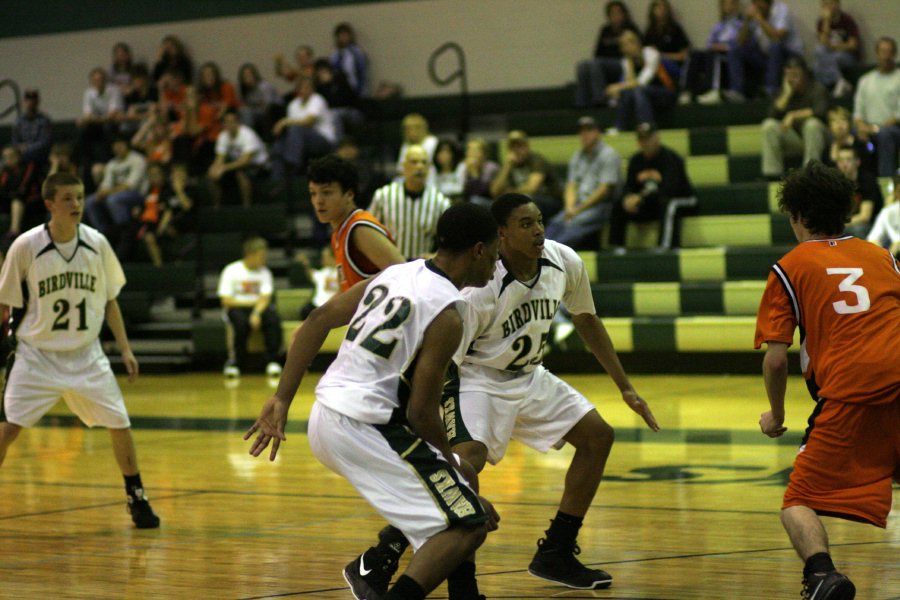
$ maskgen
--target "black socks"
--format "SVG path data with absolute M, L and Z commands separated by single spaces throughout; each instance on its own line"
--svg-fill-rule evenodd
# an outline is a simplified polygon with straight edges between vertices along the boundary
M 383 600 L 424 600 L 426 596 L 424 589 L 415 581 L 406 575 L 401 575 L 387 594 L 383 598 Z
M 547 531 L 547 538 L 545 543 L 552 546 L 567 546 L 574 545 L 579 530 L 583 522 L 583 517 L 579 517 L 571 515 L 558 511 L 557 515 L 551 522 L 550 528 Z

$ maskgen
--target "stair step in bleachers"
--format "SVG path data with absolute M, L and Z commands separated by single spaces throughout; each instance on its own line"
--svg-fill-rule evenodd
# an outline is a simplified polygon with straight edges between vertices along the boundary
M 600 284 L 591 285 L 597 313 L 602 317 L 687 316 L 698 315 L 721 316 L 751 316 L 756 314 L 765 285 L 765 279 L 754 281 L 688 282 L 647 282 Z
M 672 282 L 720 281 L 731 280 L 765 280 L 772 265 L 788 251 L 792 246 L 781 245 L 776 246 L 695 248 L 663 252 L 638 250 L 619 255 L 607 252 L 580 252 L 593 283 Z

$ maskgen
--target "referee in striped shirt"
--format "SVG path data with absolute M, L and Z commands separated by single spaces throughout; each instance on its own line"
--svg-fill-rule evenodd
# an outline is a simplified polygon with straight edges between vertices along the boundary
M 451 205 L 450 200 L 443 195 L 433 186 L 425 186 L 430 165 L 426 151 L 420 145 L 413 145 L 408 148 L 402 164 L 403 179 L 379 188 L 375 193 L 368 211 L 389 229 L 396 241 L 401 253 L 409 260 L 431 255 L 435 251 L 437 222 L 442 213 Z

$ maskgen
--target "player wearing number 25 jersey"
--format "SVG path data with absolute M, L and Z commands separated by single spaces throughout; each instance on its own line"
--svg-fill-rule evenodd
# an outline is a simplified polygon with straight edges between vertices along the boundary
M 763 434 L 777 438 L 785 432 L 785 392 L 788 373 L 787 348 L 792 342 L 795 328 L 799 328 L 801 366 L 815 405 L 782 502 L 781 520 L 804 565 L 804 599 L 852 599 L 856 586 L 835 568 L 828 551 L 828 537 L 818 515 L 828 515 L 885 527 L 892 503 L 892 479 L 900 481 L 900 270 L 895 259 L 883 248 L 843 233 L 852 207 L 854 184 L 839 172 L 814 161 L 786 176 L 778 201 L 800 243 L 773 266 L 759 308 L 755 340 L 756 349 L 767 343 L 763 372 L 770 410 L 762 413 L 759 423 Z

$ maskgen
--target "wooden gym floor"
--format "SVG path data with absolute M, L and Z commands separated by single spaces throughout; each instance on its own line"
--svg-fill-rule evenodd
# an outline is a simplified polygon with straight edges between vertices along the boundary
M 382 522 L 342 479 L 330 473 L 311 456 L 304 431 L 316 378 L 312 375 L 303 385 L 292 410 L 287 440 L 276 463 L 250 457 L 241 435 L 271 391 L 263 377 L 244 377 L 237 386 L 227 387 L 217 373 L 174 376 L 146 376 L 133 385 L 122 382 L 134 426 L 144 484 L 163 525 L 158 531 L 132 529 L 107 432 L 78 426 L 62 404 L 39 427 L 22 432 L 0 473 L 0 598 L 352 598 L 340 573 L 344 565 L 371 543 Z M 766 406 L 761 377 L 695 376 L 639 376 L 633 380 L 653 408 L 664 431 L 653 435 L 619 400 L 606 376 L 567 376 L 568 380 L 596 402 L 601 413 L 618 431 L 606 476 L 579 538 L 584 562 L 610 571 L 616 580 L 609 590 L 585 592 L 553 586 L 526 573 L 536 542 L 555 512 L 571 450 L 541 455 L 513 441 L 505 460 L 481 474 L 483 491 L 503 515 L 500 530 L 490 535 L 478 558 L 480 590 L 489 598 L 754 599 L 799 597 L 801 566 L 779 524 L 778 511 L 786 477 L 812 404 L 798 375 L 789 381 L 788 434 L 779 442 L 758 433 L 757 416 Z M 836 564 L 856 582 L 860 600 L 900 599 L 900 488 L 895 486 L 893 515 L 886 531 L 832 519 L 826 520 Z M 443 586 L 432 597 L 447 598 Z

